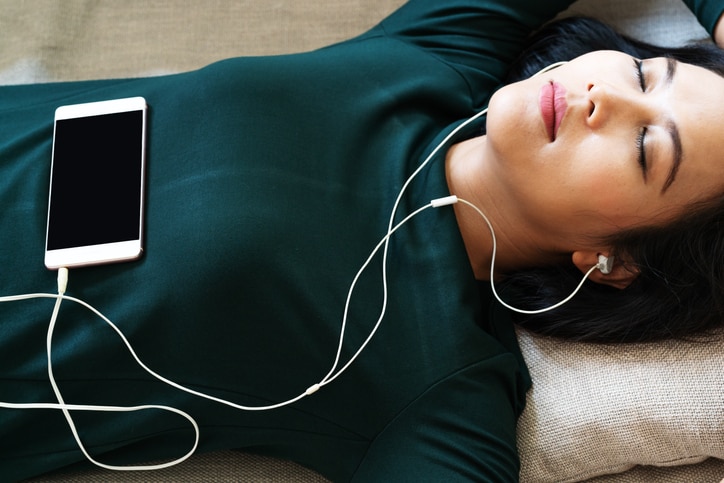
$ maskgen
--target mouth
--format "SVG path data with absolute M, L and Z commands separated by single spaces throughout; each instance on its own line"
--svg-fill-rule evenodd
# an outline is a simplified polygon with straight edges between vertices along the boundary
M 568 107 L 565 99 L 566 91 L 563 86 L 555 82 L 548 82 L 540 89 L 539 100 L 540 111 L 550 142 L 555 141 L 561 123 Z

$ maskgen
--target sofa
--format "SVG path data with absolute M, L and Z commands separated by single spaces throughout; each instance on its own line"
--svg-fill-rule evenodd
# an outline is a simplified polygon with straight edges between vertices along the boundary
M 534 381 L 518 430 L 522 482 L 720 482 L 724 477 L 724 334 L 701 341 L 609 346 L 573 343 L 539 337 L 520 331 L 518 337 Z M 0 0 L 0 84 L 157 75 L 199 68 L 222 58 L 244 55 L 264 55 L 313 49 L 359 34 L 402 4 L 403 0 L 316 0 L 310 3 L 291 0 L 130 0 Z M 196 455 L 177 467 L 150 473 L 112 473 L 102 470 L 65 471 L 34 480 L 52 482 L 129 481 L 326 481 L 322 477 L 295 464 L 235 451 Z M 675 0 L 580 0 L 562 15 L 583 14 L 596 16 L 641 39 L 669 45 L 706 38 L 706 34 L 682 3 Z

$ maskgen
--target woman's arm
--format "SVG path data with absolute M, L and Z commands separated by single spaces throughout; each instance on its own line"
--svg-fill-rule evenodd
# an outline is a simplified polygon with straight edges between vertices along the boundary
M 710 34 L 718 45 L 724 48 L 724 24 L 722 21 L 722 14 L 724 14 L 724 0 L 684 0 L 684 2 L 695 15 L 701 24 Z
M 714 28 L 713 37 L 716 43 L 719 47 L 724 48 L 724 22 L 722 21 L 724 18 L 723 14 L 716 23 Z M 724 483 L 724 479 L 723 482 Z
M 518 482 L 520 468 L 516 442 L 516 422 L 525 398 L 525 387 L 520 384 L 518 362 L 512 354 L 502 354 L 470 366 L 433 385 L 395 417 L 374 441 L 353 477 L 352 481 L 427 481 L 462 482 L 477 481 Z
M 462 76 L 473 94 L 473 104 L 478 106 L 486 103 L 491 91 L 502 82 L 508 67 L 520 53 L 529 34 L 571 4 L 573 0 L 411 0 L 366 35 L 372 36 L 381 34 L 396 39 L 433 56 Z
M 570 5 L 575 0 L 550 0 L 543 2 L 535 0 L 416 0 L 411 0 L 382 22 L 385 33 L 394 36 L 445 57 L 453 55 L 461 59 L 467 58 L 466 54 L 511 55 L 530 33 Z

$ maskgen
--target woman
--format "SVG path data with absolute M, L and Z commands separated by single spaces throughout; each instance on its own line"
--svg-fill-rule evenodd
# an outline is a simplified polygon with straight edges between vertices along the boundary
M 518 321 L 523 325 L 540 332 L 568 338 L 601 342 L 627 342 L 691 336 L 721 325 L 722 311 L 720 291 L 722 274 L 719 268 L 719 228 L 724 208 L 720 195 L 707 196 L 703 190 L 699 195 L 700 204 L 677 213 L 670 211 L 665 215 L 678 221 L 656 226 L 646 222 L 627 230 L 621 230 L 597 240 L 612 247 L 618 253 L 620 274 L 624 275 L 626 282 L 616 288 L 626 286 L 627 290 L 610 289 L 605 283 L 589 284 L 574 299 L 559 310 Z M 511 73 L 509 81 L 526 78 L 555 59 L 569 59 L 597 50 L 608 49 L 623 52 L 637 59 L 657 58 L 666 65 L 667 74 L 676 74 L 679 63 L 698 65 L 720 76 L 724 75 L 724 52 L 711 44 L 694 44 L 686 47 L 665 49 L 621 37 L 609 28 L 590 19 L 572 19 L 551 24 L 538 33 Z M 573 264 L 519 271 L 505 281 L 527 306 L 548 306 L 571 291 L 580 278 L 580 271 Z M 646 181 L 651 162 L 643 148 L 644 142 L 651 141 L 651 125 L 638 131 L 638 161 Z M 641 91 L 652 92 L 643 63 L 636 61 L 636 69 Z M 672 164 L 662 188 L 662 197 L 676 179 L 679 164 Z M 692 107 L 698 95 L 692 92 L 689 101 Z M 626 95 L 626 90 L 620 87 L 615 94 Z M 704 83 L 708 90 L 717 86 Z M 600 179 L 613 179 L 610 174 Z
M 496 227 L 500 246 L 496 273 L 572 261 L 587 270 L 595 256 L 613 251 L 597 241 L 623 229 L 672 223 L 666 216 L 721 193 L 724 176 L 696 157 L 713 141 L 691 127 L 688 82 L 718 83 L 715 73 L 677 64 L 675 81 L 666 83 L 666 61 L 645 61 L 642 91 L 634 59 L 613 53 L 596 54 L 492 94 L 523 46 L 526 35 L 570 2 L 420 1 L 410 2 L 371 31 L 353 40 L 308 54 L 224 61 L 196 72 L 167 77 L 2 88 L 2 260 L 6 272 L 0 292 L 10 294 L 54 289 L 54 275 L 35 262 L 42 255 L 53 111 L 58 105 L 140 95 L 150 104 L 146 255 L 138 262 L 71 271 L 69 293 L 92 303 L 118 324 L 145 363 L 159 373 L 191 388 L 242 404 L 265 405 L 289 399 L 321 380 L 333 365 L 347 294 L 355 274 L 387 229 L 392 208 L 405 181 L 455 127 L 491 102 L 487 122 L 475 122 L 457 135 L 405 189 L 396 221 L 432 200 L 453 193 L 483 209 Z M 165 386 L 139 369 L 110 331 L 99 330 L 96 318 L 79 307 L 64 303 L 54 339 L 53 371 L 67 403 L 106 405 L 166 404 L 189 412 L 201 425 L 201 449 L 240 448 L 298 461 L 334 480 L 516 480 L 518 471 L 514 429 L 530 382 L 507 314 L 492 302 L 485 280 L 491 240 L 474 211 L 458 206 L 424 211 L 392 236 L 387 257 L 388 302 L 381 326 L 361 356 L 330 384 L 290 406 L 268 412 L 245 412 Z M 73 412 L 84 443 L 94 458 L 108 464 L 126 464 L 181 456 L 193 443 L 193 431 L 182 418 L 150 411 L 126 415 Z M 58 411 L 1 410 L 0 476 L 11 481 L 85 461 Z M 0 307 L 1 392 L 3 401 L 54 401 L 44 373 L 43 347 L 50 303 L 24 302 Z M 354 286 L 339 370 L 363 344 L 380 315 L 385 298 L 380 255 Z M 670 161 L 669 121 L 676 122 L 685 156 L 664 196 L 661 166 Z M 559 124 L 540 112 L 540 95 L 552 87 L 559 96 L 565 88 L 567 109 Z M 623 286 L 635 278 L 622 256 L 609 276 L 593 275 L 594 282 Z M 702 21 L 712 30 L 722 7 L 697 1 Z M 605 80 L 629 95 L 620 110 L 611 110 L 612 90 Z M 618 155 L 585 163 L 593 149 Z M 639 101 L 651 117 L 622 111 Z M 713 115 L 718 97 L 709 98 L 699 114 Z M 635 148 L 644 128 L 645 166 Z M 611 194 L 591 189 L 609 177 Z M 571 196 L 559 197 L 562 185 Z

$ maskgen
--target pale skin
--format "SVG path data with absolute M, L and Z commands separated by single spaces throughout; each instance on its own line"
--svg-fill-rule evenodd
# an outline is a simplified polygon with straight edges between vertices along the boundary
M 724 48 L 724 15 L 719 18 L 718 22 L 716 23 L 714 31 L 713 38 L 718 46 Z M 724 480 L 721 481 L 724 483 Z
M 484 211 L 495 228 L 498 245 L 496 275 L 519 269 L 572 261 L 584 274 L 597 263 L 598 254 L 610 255 L 613 249 L 600 240 L 621 230 L 638 226 L 666 224 L 685 212 L 691 203 L 724 192 L 724 137 L 720 135 L 724 122 L 724 79 L 706 69 L 663 59 L 645 59 L 638 70 L 637 59 L 615 51 L 589 53 L 545 74 L 504 87 L 491 98 L 487 120 L 487 135 L 460 142 L 450 150 L 445 164 L 450 192 L 471 202 Z M 460 203 L 454 208 L 474 273 L 478 279 L 489 279 L 491 236 L 479 215 Z M 553 140 L 542 117 L 539 99 L 542 86 L 555 82 L 564 88 L 567 108 Z M 620 258 L 609 275 L 594 270 L 592 281 L 625 289 L 637 276 Z M 681 156 L 677 156 L 677 139 L 680 143 Z

